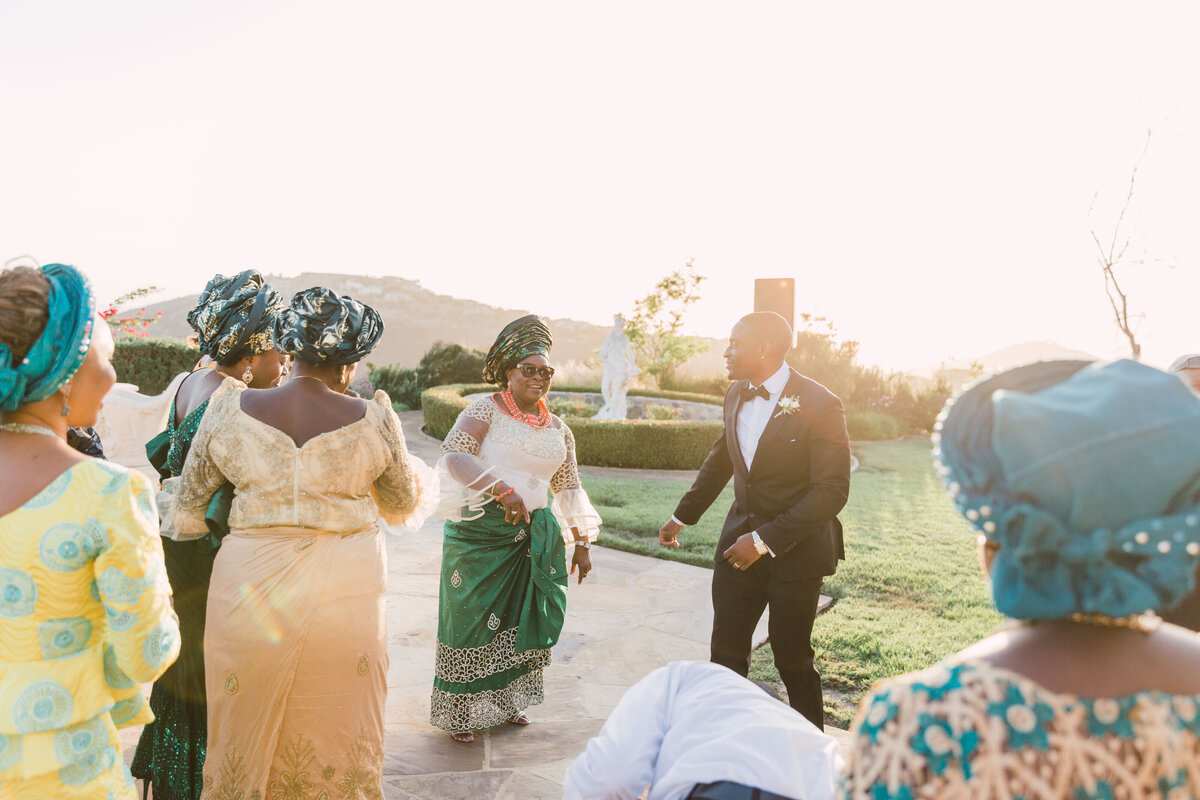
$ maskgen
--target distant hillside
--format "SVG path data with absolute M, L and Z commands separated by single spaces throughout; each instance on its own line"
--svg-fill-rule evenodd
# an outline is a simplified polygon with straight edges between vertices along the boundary
M 384 320 L 385 330 L 379 345 L 368 360 L 377 364 L 395 364 L 413 368 L 435 341 L 458 343 L 486 351 L 505 324 L 531 311 L 498 308 L 474 301 L 438 294 L 421 287 L 417 281 L 396 277 L 375 277 L 314 273 L 303 273 L 294 277 L 268 275 L 267 280 L 287 298 L 302 289 L 322 285 L 365 302 L 377 309 Z M 556 362 L 585 361 L 593 356 L 612 328 L 565 318 L 547 317 L 555 342 L 553 355 Z M 196 297 L 183 297 L 147 306 L 149 316 L 161 310 L 164 316 L 151 328 L 152 336 L 186 338 L 191 332 L 185 316 L 195 303 Z M 722 343 L 696 362 L 694 370 L 703 374 L 719 372 Z M 706 340 L 716 346 L 718 340 Z
M 985 373 L 994 373 L 1032 362 L 1050 360 L 1098 360 L 1097 356 L 1078 350 L 1072 349 L 1051 341 L 1040 341 L 1015 344 L 970 360 L 958 360 L 946 365 L 947 370 L 969 370 L 972 360 L 981 364 Z

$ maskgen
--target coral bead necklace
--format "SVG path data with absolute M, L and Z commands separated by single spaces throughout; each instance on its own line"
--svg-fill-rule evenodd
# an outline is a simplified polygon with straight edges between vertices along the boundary
M 550 413 L 543 397 L 539 399 L 536 413 L 525 413 L 519 408 L 510 390 L 506 389 L 500 392 L 500 397 L 506 412 L 515 419 L 536 428 L 545 428 L 550 427 L 551 423 Z

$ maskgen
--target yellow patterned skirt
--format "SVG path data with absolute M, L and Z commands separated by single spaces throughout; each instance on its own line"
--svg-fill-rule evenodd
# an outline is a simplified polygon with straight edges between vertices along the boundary
M 57 800 L 138 800 L 132 777 L 121 755 L 121 742 L 110 714 L 106 712 L 100 716 L 66 729 L 11 738 L 0 751 L 0 755 L 19 744 L 28 753 L 33 750 L 54 750 L 56 757 L 64 766 L 57 770 L 33 776 L 21 775 L 19 768 L 0 770 L 0 800 L 41 800 L 48 797 Z M 80 749 L 81 735 L 89 740 Z M 82 754 L 71 753 L 73 748 L 85 750 Z
M 386 558 L 382 531 L 373 527 L 347 535 L 284 527 L 233 531 L 224 539 L 214 565 L 208 600 L 205 655 L 209 742 L 205 766 L 203 800 L 321 800 L 325 798 L 379 800 L 382 796 L 383 723 L 388 665 L 385 618 Z

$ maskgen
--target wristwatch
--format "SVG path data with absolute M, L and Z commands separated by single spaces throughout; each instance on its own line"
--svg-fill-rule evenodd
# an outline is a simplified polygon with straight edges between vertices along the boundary
M 769 549 L 759 535 L 756 530 L 751 533 L 754 546 L 759 555 L 768 555 Z
M 585 549 L 590 550 L 590 541 L 583 539 L 573 541 L 576 547 Z

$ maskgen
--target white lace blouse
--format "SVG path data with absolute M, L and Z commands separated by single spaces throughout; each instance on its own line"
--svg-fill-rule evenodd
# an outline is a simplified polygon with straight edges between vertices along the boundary
M 552 415 L 552 426 L 537 429 L 506 414 L 490 396 L 475 401 L 462 411 L 442 446 L 437 470 L 442 496 L 438 514 L 451 521 L 463 521 L 482 517 L 486 503 L 494 501 L 488 489 L 501 481 L 515 488 L 529 511 L 549 507 L 563 529 L 564 538 L 568 543 L 574 540 L 571 529 L 577 529 L 581 537 L 594 542 L 602 521 L 580 483 L 573 435 L 562 420 Z

